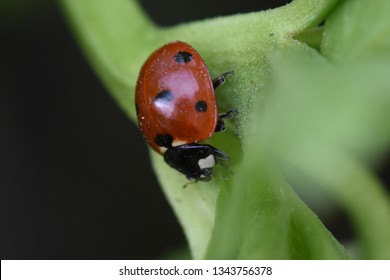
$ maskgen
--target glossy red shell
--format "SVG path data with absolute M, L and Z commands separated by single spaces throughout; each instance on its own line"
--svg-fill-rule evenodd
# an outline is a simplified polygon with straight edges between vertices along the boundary
M 210 137 L 213 133 L 215 129 L 217 120 L 217 109 L 212 80 L 208 69 L 205 63 L 197 51 L 186 43 L 178 41 L 165 45 L 154 52 L 145 62 L 140 72 L 136 87 L 135 99 L 137 111 L 137 116 L 140 128 L 145 138 L 151 147 L 156 151 L 162 154 L 164 150 L 156 144 L 155 139 L 158 134 L 168 134 L 172 136 L 174 146 L 179 144 L 192 143 L 204 140 Z M 179 62 L 175 59 L 176 54 L 185 52 L 191 55 L 191 61 Z M 196 109 L 196 103 L 200 101 L 207 104 L 207 109 L 200 111 Z M 169 90 L 169 98 L 160 100 L 159 96 Z

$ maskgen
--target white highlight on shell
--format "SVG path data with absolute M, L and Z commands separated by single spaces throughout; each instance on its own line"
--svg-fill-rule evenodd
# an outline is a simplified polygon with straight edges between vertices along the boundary
M 203 159 L 200 159 L 198 162 L 198 164 L 201 170 L 208 168 L 211 168 L 215 166 L 215 159 L 213 155 L 209 155 L 209 156 Z

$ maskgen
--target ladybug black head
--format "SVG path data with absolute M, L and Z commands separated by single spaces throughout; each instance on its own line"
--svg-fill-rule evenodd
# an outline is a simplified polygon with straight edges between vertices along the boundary
M 167 163 L 169 165 L 177 170 L 186 176 L 189 180 L 200 181 L 207 181 L 212 178 L 212 174 L 213 168 L 217 162 L 217 159 L 222 160 L 226 160 L 229 158 L 228 155 L 210 145 L 204 144 L 192 143 L 169 148 L 164 154 L 164 159 Z

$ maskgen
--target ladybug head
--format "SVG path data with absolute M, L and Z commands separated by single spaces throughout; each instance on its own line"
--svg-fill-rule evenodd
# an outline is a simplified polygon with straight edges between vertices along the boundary
M 217 159 L 222 160 L 226 160 L 229 158 L 228 155 L 210 145 L 204 144 L 192 143 L 169 148 L 164 154 L 164 159 L 167 163 L 169 165 L 177 170 L 186 176 L 189 180 L 198 181 L 208 181 L 212 178 L 212 174 L 213 168 L 217 162 Z

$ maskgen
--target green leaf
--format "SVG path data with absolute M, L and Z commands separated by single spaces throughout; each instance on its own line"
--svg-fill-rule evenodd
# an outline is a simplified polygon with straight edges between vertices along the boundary
M 381 159 L 383 153 L 390 147 L 390 129 L 389 125 L 390 115 L 390 84 L 387 73 L 390 66 L 390 20 L 388 16 L 390 12 L 390 2 L 386 0 L 371 1 L 367 0 L 349 0 L 342 3 L 326 21 L 322 46 L 322 51 L 326 56 L 342 65 L 337 71 L 326 73 L 325 79 L 330 78 L 325 87 L 324 82 L 320 82 L 321 89 L 338 94 L 336 107 L 338 108 L 332 119 L 338 123 L 332 127 L 340 143 L 344 143 L 343 149 L 328 146 L 327 154 L 312 153 L 310 159 L 300 167 L 311 176 L 315 176 L 334 197 L 343 205 L 350 215 L 355 226 L 360 248 L 360 257 L 372 259 L 390 259 L 390 198 L 379 181 L 370 173 L 368 164 L 372 165 Z M 333 126 L 328 125 L 328 130 Z
M 390 84 L 387 73 L 390 66 L 390 17 L 390 2 L 386 0 L 371 1 L 367 0 L 349 0 L 342 3 L 326 21 L 322 46 L 322 53 L 343 66 L 332 73 L 328 72 L 326 78 L 330 78 L 325 89 L 329 92 L 334 92 L 340 96 L 337 101 L 338 113 L 334 115 L 334 121 L 342 115 L 342 122 L 337 121 L 337 137 L 350 147 L 348 151 L 333 150 L 327 155 L 319 155 L 317 151 L 316 162 L 313 157 L 301 167 L 311 176 L 315 176 L 334 197 L 343 205 L 350 215 L 355 226 L 360 248 L 360 257 L 372 259 L 390 259 L 390 198 L 379 181 L 368 171 L 367 163 L 371 165 L 380 160 L 384 152 L 390 147 L 390 129 L 389 125 L 390 115 Z M 366 163 L 360 163 L 362 158 Z M 351 158 L 351 151 L 355 154 Z
M 351 60 L 367 53 L 388 53 L 390 49 L 390 1 L 386 0 L 378 0 L 374 1 L 366 0 L 350 0 L 342 2 L 326 21 L 322 51 L 328 57 L 334 60 Z
M 368 170 L 367 164 L 376 162 L 390 146 L 390 83 L 387 70 L 390 65 L 390 56 L 380 54 L 338 65 L 330 64 L 318 56 L 305 52 L 296 52 L 292 53 L 280 52 L 271 58 L 272 76 L 274 80 L 269 95 L 268 112 L 258 121 L 262 127 L 262 135 L 258 135 L 259 141 L 265 145 L 265 149 L 285 164 L 290 164 L 302 170 L 306 176 L 320 184 L 349 214 L 355 228 L 360 248 L 359 258 L 370 259 L 386 259 L 390 257 L 390 198 L 380 183 Z
M 213 236 L 208 251 L 207 258 L 214 259 L 344 259 L 348 256 L 342 247 L 325 228 L 317 217 L 298 197 L 282 176 L 269 167 L 268 156 L 264 153 L 261 160 L 255 157 L 258 153 L 245 159 L 247 164 L 243 165 L 239 172 L 235 174 L 232 190 L 223 189 L 225 200 L 220 199 L 220 204 L 217 210 L 222 214 L 220 218 L 217 213 L 217 219 Z

